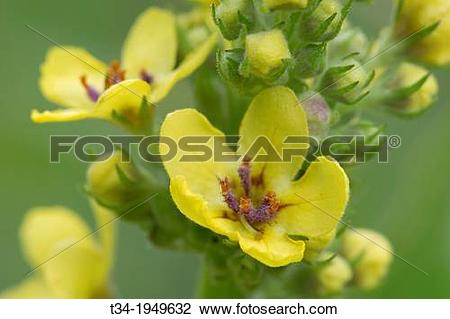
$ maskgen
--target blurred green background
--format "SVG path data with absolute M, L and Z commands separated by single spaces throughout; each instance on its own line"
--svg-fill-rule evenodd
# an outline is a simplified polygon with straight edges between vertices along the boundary
M 40 64 L 51 44 L 25 26 L 30 25 L 59 43 L 77 45 L 88 48 L 93 54 L 106 61 L 119 57 L 122 42 L 130 25 L 138 14 L 151 4 L 183 9 L 188 1 L 180 0 L 161 1 L 141 0 L 126 1 L 114 0 L 87 0 L 67 1 L 45 0 L 0 0 L 0 36 L 1 40 L 0 79 L 1 180 L 0 247 L 1 255 L 0 290 L 20 281 L 29 269 L 21 254 L 17 231 L 25 211 L 34 206 L 62 204 L 77 210 L 93 224 L 82 188 L 86 165 L 76 161 L 73 156 L 65 156 L 60 164 L 49 164 L 49 134 L 82 134 L 115 132 L 111 126 L 97 121 L 61 124 L 37 125 L 30 122 L 29 113 L 32 108 L 46 109 L 52 107 L 40 94 L 37 84 Z M 370 164 L 353 168 L 350 172 L 352 179 L 352 196 L 346 219 L 354 225 L 373 228 L 387 235 L 391 240 L 398 254 L 427 272 L 428 277 L 396 258 L 389 276 L 380 288 L 368 294 L 359 294 L 354 297 L 409 298 L 450 298 L 450 149 L 448 145 L 450 138 L 450 91 L 450 73 L 448 69 L 437 71 L 442 90 L 437 105 L 422 117 L 412 120 L 406 120 L 389 117 L 382 118 L 388 125 L 387 133 L 402 135 L 402 146 L 390 153 L 390 164 Z M 120 223 L 120 240 L 114 274 L 117 290 L 120 297 L 193 297 L 200 266 L 199 257 L 191 255 L 157 250 L 147 244 L 143 233 L 133 226 Z M 377 0 L 371 5 L 357 4 L 352 14 L 351 21 L 363 26 L 373 37 L 389 18 L 392 0 Z M 175 107 L 185 107 L 193 104 L 189 81 L 183 81 L 160 106 L 161 114 Z

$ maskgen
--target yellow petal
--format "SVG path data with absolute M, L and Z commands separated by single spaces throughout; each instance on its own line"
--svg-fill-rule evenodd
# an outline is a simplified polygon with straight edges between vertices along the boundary
M 95 107 L 93 116 L 103 118 L 108 120 L 115 119 L 112 113 L 117 113 L 120 117 L 124 117 L 128 122 L 133 123 L 139 120 L 139 116 L 143 98 L 148 97 L 151 89 L 149 84 L 142 80 L 133 79 L 131 80 L 126 80 L 112 86 L 101 95 Z
M 176 204 L 179 210 L 187 217 L 191 220 L 203 227 L 209 228 L 208 216 L 215 215 L 217 211 L 215 212 L 209 208 L 208 202 L 200 195 L 193 193 L 189 188 L 185 177 L 180 175 L 170 179 L 170 190 L 172 198 Z
M 302 241 L 296 241 L 289 238 L 282 227 L 278 225 L 271 225 L 266 227 L 261 237 L 255 236 L 248 232 L 241 232 L 238 236 L 241 249 L 246 253 L 264 264 L 271 267 L 279 267 L 287 265 L 294 262 L 299 262 L 303 259 L 303 255 L 305 248 L 305 243 Z
M 149 8 L 139 16 L 130 30 L 124 45 L 122 55 L 123 66 L 127 71 L 127 75 L 131 78 L 139 77 L 139 73 L 143 70 L 156 77 L 169 72 L 174 68 L 176 62 L 177 48 L 177 37 L 175 16 L 169 11 L 156 8 Z
M 110 210 L 101 206 L 94 200 L 90 200 L 91 207 L 94 213 L 97 225 L 98 233 L 104 255 L 105 260 L 106 258 L 106 271 L 109 271 L 113 261 L 116 243 L 116 228 L 115 221 L 117 218 L 115 214 Z
M 31 210 L 26 214 L 19 233 L 24 253 L 30 263 L 31 266 L 36 267 L 47 261 L 50 258 L 54 256 L 55 246 L 62 241 L 78 241 L 85 238 L 77 244 L 77 246 L 88 247 L 95 247 L 96 244 L 91 237 L 84 238 L 89 235 L 91 231 L 84 221 L 73 211 L 64 207 L 57 206 L 45 207 L 35 208 Z
M 150 100 L 155 103 L 156 103 L 165 97 L 177 82 L 187 77 L 193 73 L 198 67 L 202 65 L 215 46 L 217 41 L 217 34 L 213 33 L 204 43 L 194 50 L 190 52 L 176 69 L 170 73 L 160 78 L 157 78 L 154 84 L 153 91 Z
M 266 189 L 280 193 L 290 187 L 290 182 L 300 168 L 307 150 L 307 145 L 298 143 L 290 145 L 283 142 L 289 136 L 301 136 L 305 138 L 308 136 L 308 128 L 305 114 L 295 94 L 289 89 L 285 87 L 273 87 L 265 90 L 258 94 L 253 100 L 247 111 L 241 124 L 240 134 L 241 136 L 239 154 L 246 154 L 258 137 L 263 136 L 267 138 L 271 143 L 280 156 L 284 145 L 297 150 L 301 156 L 293 156 L 292 161 L 286 162 L 278 162 L 254 163 L 252 175 L 258 175 L 262 173 Z
M 57 298 L 88 298 L 101 297 L 101 294 L 106 290 L 108 275 L 105 265 L 107 261 L 102 251 L 92 246 L 81 245 L 71 240 L 60 241 L 52 253 L 55 257 L 44 264 L 40 269 L 48 285 Z
M 39 82 L 42 93 L 47 99 L 56 104 L 70 108 L 82 108 L 89 109 L 95 104 L 89 98 L 84 87 L 82 85 L 80 79 L 82 76 L 86 76 L 87 82 L 101 93 L 104 87 L 104 80 L 107 68 L 105 64 L 94 57 L 84 49 L 75 47 L 53 47 L 48 52 L 45 61 L 41 67 L 41 76 Z
M 0 298 L 15 299 L 28 299 L 49 298 L 53 298 L 55 297 L 53 293 L 49 288 L 40 273 L 24 279 L 21 283 L 13 287 L 9 288 L 0 294 Z
M 33 110 L 31 116 L 32 121 L 36 123 L 59 122 L 76 121 L 85 119 L 95 117 L 95 115 L 92 110 L 82 109 L 60 109 L 62 110 L 46 111 L 40 112 L 36 110 Z
M 299 241 L 289 238 L 285 230 L 280 224 L 274 223 L 267 225 L 261 232 L 245 227 L 239 220 L 235 220 L 225 217 L 222 212 L 207 220 L 209 228 L 217 233 L 227 236 L 231 240 L 238 241 L 241 248 L 244 252 L 264 264 L 271 267 L 278 267 L 287 265 L 294 262 L 300 262 L 303 258 L 305 250 L 305 242 Z
M 349 196 L 349 182 L 345 171 L 341 168 L 337 162 L 328 159 L 324 157 L 319 157 L 316 162 L 311 163 L 304 176 L 299 180 L 293 183 L 290 193 L 283 195 L 280 199 L 281 202 L 289 205 L 280 211 L 277 220 L 286 230 L 290 234 L 307 236 L 308 237 L 315 237 L 323 235 L 332 231 L 340 220 L 345 210 Z
M 176 147 L 177 152 L 173 159 L 164 162 L 164 166 L 170 178 L 172 179 L 178 176 L 183 176 L 187 186 L 192 193 L 200 195 L 212 206 L 218 206 L 223 207 L 224 204 L 221 197 L 219 179 L 237 175 L 237 163 L 233 163 L 227 162 L 223 163 L 214 161 L 211 156 L 208 160 L 200 161 L 183 161 L 179 160 L 184 156 L 193 154 Z M 202 137 L 206 140 L 204 144 L 213 151 L 213 137 L 223 138 L 224 134 L 220 131 L 211 125 L 207 118 L 197 111 L 193 109 L 184 109 L 169 113 L 162 124 L 160 134 L 161 136 L 170 138 L 178 145 L 180 140 L 184 137 Z M 168 153 L 168 148 L 165 143 L 161 143 L 160 148 L 160 153 L 164 154 Z

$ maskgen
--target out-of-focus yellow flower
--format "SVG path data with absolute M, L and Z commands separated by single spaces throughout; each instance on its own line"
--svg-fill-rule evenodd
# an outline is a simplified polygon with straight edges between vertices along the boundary
M 325 265 L 321 266 L 317 272 L 316 277 L 320 287 L 319 288 L 322 293 L 336 293 L 340 292 L 351 279 L 353 275 L 351 267 L 347 260 L 337 254 L 333 259 L 326 263 Z M 331 253 L 323 255 L 324 260 L 331 258 Z
M 434 75 L 431 74 L 419 90 L 404 99 L 394 102 L 392 106 L 394 110 L 402 114 L 417 114 L 423 112 L 431 106 L 435 100 L 438 93 L 439 87 L 438 82 Z M 397 73 L 392 82 L 392 87 L 395 89 L 400 89 L 407 88 L 413 85 L 429 74 L 429 71 L 420 66 L 409 63 L 403 63 L 398 70 Z
M 342 236 L 341 251 L 342 255 L 355 264 L 354 269 L 356 284 L 361 288 L 369 290 L 375 288 L 385 276 L 388 270 L 392 260 L 392 247 L 389 241 L 382 235 L 374 231 L 366 229 L 356 229 L 355 231 L 349 230 Z
M 305 8 L 307 5 L 308 0 L 263 0 L 263 4 L 267 9 L 271 10 L 289 8 Z
M 251 146 L 263 136 L 269 140 L 277 152 L 281 154 L 286 136 L 307 136 L 308 132 L 305 114 L 295 94 L 287 87 L 274 87 L 263 91 L 254 98 L 241 122 L 238 154 L 248 156 L 241 162 L 236 159 L 227 161 L 210 159 L 202 162 L 182 162 L 181 157 L 186 154 L 183 150 L 179 150 L 175 158 L 163 163 L 170 178 L 170 190 L 173 200 L 184 215 L 198 224 L 239 243 L 241 249 L 249 255 L 268 266 L 276 267 L 303 260 L 306 242 L 297 236 L 310 238 L 319 237 L 332 232 L 345 209 L 349 194 L 348 177 L 336 161 L 321 157 L 310 165 L 303 177 L 296 181 L 292 181 L 301 166 L 308 147 L 301 144 L 289 145 L 296 150 L 297 155 L 286 161 L 268 162 L 256 158 L 259 153 Z M 184 109 L 169 114 L 163 122 L 160 134 L 171 138 L 177 142 L 185 136 L 209 136 L 224 139 L 224 134 L 213 126 L 203 115 L 193 109 Z M 161 154 L 166 154 L 167 150 L 165 145 L 161 145 Z M 214 142 L 212 138 L 207 142 L 212 150 Z M 233 154 L 226 147 L 222 154 Z
M 249 71 L 256 76 L 262 78 L 269 78 L 272 73 L 276 72 L 283 66 L 284 60 L 289 59 L 291 56 L 286 38 L 280 30 L 271 30 L 273 31 L 261 32 L 248 35 L 245 42 L 246 58 L 249 65 Z
M 32 113 L 32 120 L 39 123 L 45 122 L 71 121 L 89 118 L 99 118 L 117 122 L 118 118 L 125 119 L 131 127 L 140 115 L 142 101 L 144 97 L 151 103 L 157 103 L 167 95 L 172 87 L 179 81 L 188 76 L 202 64 L 215 45 L 217 36 L 214 32 L 201 44 L 189 53 L 177 67 L 177 41 L 176 18 L 170 11 L 154 8 L 150 8 L 141 14 L 132 27 L 124 43 L 121 62 L 113 61 L 110 67 L 95 58 L 86 50 L 76 47 L 55 47 L 50 49 L 41 70 L 40 87 L 44 96 L 51 101 L 66 108 L 61 110 L 39 112 L 35 110 Z
M 72 210 L 60 206 L 36 208 L 29 211 L 26 215 L 19 233 L 24 254 L 34 271 L 18 285 L 3 292 L 0 297 L 7 298 L 98 298 L 110 296 L 109 277 L 112 264 L 115 242 L 115 228 L 112 222 L 114 215 L 108 210 L 92 203 L 98 227 L 98 238 L 95 238 L 87 224 Z
M 450 48 L 449 44 L 450 34 L 450 1 L 446 0 L 430 0 L 426 1 L 420 0 L 404 0 L 400 11 L 396 26 L 396 34 L 398 38 L 404 38 L 409 36 L 425 27 L 429 26 L 436 22 L 440 21 L 439 26 L 429 35 L 412 46 L 407 52 L 425 62 L 436 65 L 444 65 L 450 63 Z

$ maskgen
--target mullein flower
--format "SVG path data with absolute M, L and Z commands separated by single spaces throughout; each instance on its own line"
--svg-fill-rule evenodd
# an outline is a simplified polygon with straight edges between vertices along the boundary
M 349 263 L 346 259 L 339 255 L 334 256 L 330 253 L 326 253 L 321 257 L 325 260 L 323 265 L 320 265 L 316 275 L 319 291 L 323 294 L 333 294 L 341 292 L 348 283 L 349 283 L 353 276 L 353 272 Z
M 434 30 L 419 41 L 412 44 L 412 45 L 406 52 L 427 63 L 441 66 L 450 63 L 450 47 L 448 44 L 450 36 L 450 2 L 447 0 L 430 0 L 426 1 L 420 0 L 408 0 L 400 2 L 400 7 L 395 29 L 396 38 L 402 39 L 409 37 L 415 33 L 426 27 L 431 26 L 439 21 L 439 25 Z
M 343 234 L 340 251 L 344 257 L 352 263 L 354 268 L 354 281 L 358 287 L 368 290 L 373 289 L 379 285 L 381 281 L 386 275 L 393 258 L 391 245 L 387 238 L 380 234 L 374 231 L 366 229 L 356 229 L 355 231 L 349 230 Z
M 141 115 L 146 103 L 156 103 L 165 97 L 176 83 L 189 75 L 201 65 L 215 45 L 216 39 L 215 33 L 211 34 L 208 39 L 187 55 L 177 67 L 177 41 L 176 18 L 170 11 L 154 8 L 148 8 L 136 21 L 132 27 L 124 44 L 121 61 L 113 61 L 109 67 L 81 48 L 75 47 L 55 47 L 50 49 L 41 70 L 40 87 L 44 96 L 51 101 L 66 108 L 62 110 L 39 112 L 35 110 L 32 113 L 32 120 L 39 123 L 47 122 L 71 121 L 89 118 L 99 118 L 109 120 L 130 127 L 135 126 Z
M 304 256 L 307 239 L 323 236 L 333 231 L 344 212 L 348 200 L 349 190 L 348 178 L 338 163 L 322 156 L 310 165 L 305 174 L 298 180 L 293 180 L 301 166 L 308 147 L 298 144 L 289 146 L 296 149 L 298 155 L 289 160 L 281 162 L 257 162 L 252 151 L 252 145 L 261 135 L 269 138 L 275 150 L 281 154 L 285 138 L 289 136 L 308 136 L 306 117 L 297 97 L 290 89 L 283 87 L 274 87 L 262 91 L 252 101 L 241 123 L 238 154 L 245 155 L 243 160 L 221 161 L 190 162 L 182 161 L 183 151 L 179 150 L 175 158 L 163 163 L 170 178 L 170 190 L 173 200 L 184 215 L 196 223 L 236 242 L 244 252 L 267 266 L 277 267 L 301 261 Z M 167 136 L 177 141 L 186 136 L 213 136 L 224 139 L 223 133 L 214 127 L 204 116 L 194 109 L 184 109 L 168 114 L 161 127 L 161 136 Z M 167 151 L 165 145 L 160 145 L 162 155 Z M 209 146 L 213 149 L 213 141 L 209 140 Z
M 59 206 L 35 208 L 31 210 L 26 214 L 19 233 L 25 257 L 33 269 L 31 274 L 16 286 L 8 289 L 0 295 L 5 298 L 105 298 L 111 295 L 109 280 L 113 260 L 115 241 L 115 228 L 112 223 L 114 215 L 108 210 L 92 203 L 93 208 L 98 227 L 97 238 L 86 223 L 72 210 Z
M 439 90 L 438 82 L 434 75 L 430 74 L 428 70 L 420 66 L 409 63 L 402 63 L 396 73 L 389 86 L 391 93 L 386 100 L 386 102 L 392 111 L 396 112 L 403 115 L 412 115 L 419 114 L 430 108 L 435 101 Z

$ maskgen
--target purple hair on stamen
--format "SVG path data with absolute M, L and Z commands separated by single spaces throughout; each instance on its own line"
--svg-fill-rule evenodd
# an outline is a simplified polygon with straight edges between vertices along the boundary
M 220 182 L 222 196 L 225 202 L 231 210 L 232 209 L 235 213 L 239 213 L 239 203 L 236 197 L 232 191 L 229 182 L 227 178 L 220 180 Z
M 239 166 L 238 172 L 241 182 L 241 184 L 244 190 L 244 193 L 246 197 L 250 196 L 251 181 L 250 170 L 250 164 L 248 161 L 244 161 L 240 167 Z
M 80 79 L 81 82 L 86 91 L 87 94 L 91 101 L 95 102 L 99 99 L 100 95 L 100 93 L 92 86 L 87 83 L 87 79 L 86 76 L 82 76 Z

